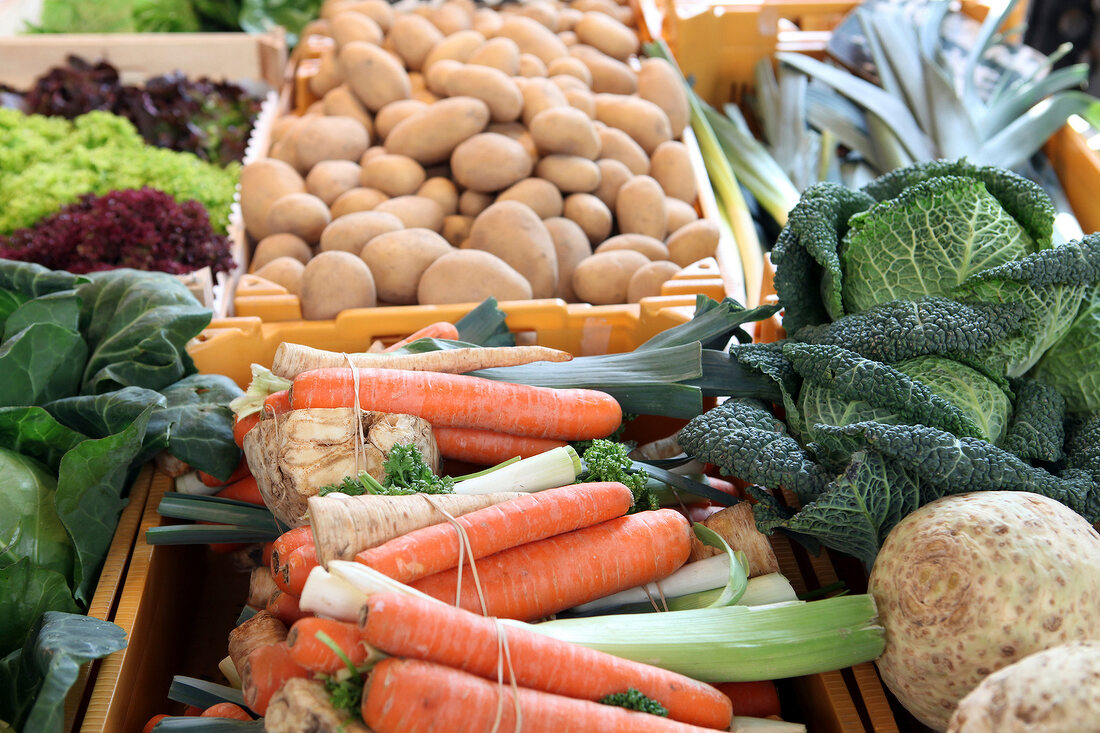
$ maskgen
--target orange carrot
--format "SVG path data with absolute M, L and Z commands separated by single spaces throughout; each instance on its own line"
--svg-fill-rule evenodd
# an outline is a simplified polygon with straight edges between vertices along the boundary
M 246 704 L 254 711 L 262 715 L 266 712 L 269 701 L 288 679 L 300 677 L 310 677 L 311 673 L 292 661 L 286 642 L 256 648 L 247 658 L 242 675 L 242 690 Z
M 205 486 L 212 487 L 216 487 L 231 484 L 244 478 L 250 474 L 249 468 L 246 459 L 242 456 L 237 467 L 228 479 L 223 481 L 203 471 L 198 471 L 199 478 Z
M 189 717 L 196 717 L 201 716 L 202 708 L 195 706 L 191 705 L 187 705 L 184 712 L 184 716 Z
M 305 525 L 289 530 L 273 541 L 270 556 L 270 565 L 274 579 L 278 582 L 279 576 L 284 574 L 282 568 L 291 553 L 296 549 L 306 544 L 314 543 L 311 526 Z
M 777 689 L 773 681 L 764 680 L 762 681 L 724 683 L 716 685 L 717 689 L 727 695 L 732 702 L 734 714 L 740 716 L 763 718 L 780 715 L 781 707 Z
M 495 465 L 514 457 L 527 458 L 567 444 L 565 441 L 542 438 L 525 437 L 485 430 L 441 426 L 434 427 L 433 431 L 442 457 L 479 465 Z
M 629 488 L 619 482 L 581 484 L 529 494 L 457 517 L 458 524 L 464 528 L 474 558 L 479 559 L 504 550 L 576 530 L 624 515 L 633 504 L 633 496 Z M 446 522 L 410 532 L 357 555 L 356 560 L 404 583 L 409 583 L 433 574 L 457 567 L 460 555 L 460 537 L 454 525 Z
M 297 664 L 311 671 L 330 675 L 347 668 L 345 663 L 329 646 L 317 638 L 317 633 L 322 632 L 328 635 L 356 666 L 363 664 L 371 653 L 368 646 L 361 638 L 358 627 L 354 624 L 328 619 L 309 617 L 297 621 L 290 630 L 287 641 L 291 657 Z
M 288 390 L 284 390 L 268 395 L 265 399 L 262 411 L 236 420 L 234 426 L 234 439 L 238 446 L 243 449 L 244 436 L 260 421 L 261 417 L 269 417 L 287 412 L 291 409 L 290 400 L 290 394 Z
M 243 443 L 244 437 L 259 421 L 260 417 L 260 413 L 254 413 L 245 417 L 236 419 L 233 428 L 234 440 L 238 447 L 243 449 Z
M 149 720 L 142 729 L 142 733 L 152 733 L 157 723 L 171 716 L 164 714 L 158 714 L 149 719 Z
M 231 499 L 246 502 L 262 506 L 266 505 L 259 491 L 256 479 L 250 475 L 226 486 L 215 495 L 219 498 Z
M 266 610 L 285 624 L 289 626 L 301 619 L 312 615 L 301 610 L 299 604 L 299 598 L 283 591 L 276 591 L 267 603 Z
M 370 595 L 364 609 L 360 630 L 365 642 L 395 657 L 407 657 L 453 667 L 496 682 L 500 631 L 506 632 L 511 666 L 505 666 L 505 681 L 510 683 L 512 671 L 519 686 L 573 698 L 593 701 L 633 688 L 664 705 L 671 719 L 710 728 L 728 729 L 733 712 L 728 698 L 714 687 L 673 672 L 547 637 L 523 628 L 502 625 L 461 609 L 407 595 L 394 593 Z
M 359 384 L 359 404 L 362 409 L 416 415 L 429 421 L 435 426 L 476 428 L 523 436 L 572 440 L 600 438 L 611 434 L 621 422 L 621 408 L 609 394 L 587 389 L 554 389 L 494 381 L 465 375 L 364 368 L 360 369 L 332 368 L 309 371 L 296 377 L 290 390 L 292 409 L 352 407 L 355 403 L 355 383 Z
M 222 702 L 211 706 L 204 710 L 200 717 L 209 717 L 247 721 L 254 719 L 242 708 L 238 705 L 228 702 Z
M 283 567 L 283 573 L 282 577 L 286 587 L 280 585 L 281 589 L 295 596 L 300 597 L 311 570 L 319 565 L 315 545 L 311 543 L 302 546 L 292 551 Z M 276 577 L 276 584 L 279 585 L 279 581 Z
M 672 509 L 637 513 L 503 551 L 477 561 L 476 566 L 487 607 L 487 615 L 529 621 L 536 620 L 586 602 L 666 577 L 684 564 L 690 555 L 690 525 L 682 515 Z M 438 600 L 454 604 L 458 579 L 457 569 L 436 573 L 410 585 Z M 465 567 L 459 605 L 469 611 L 482 612 L 481 602 L 469 569 Z
M 261 561 L 264 567 L 271 568 L 271 562 L 274 546 L 274 542 L 268 542 L 263 545 L 262 557 Z
M 440 321 L 424 327 L 416 331 L 409 336 L 384 349 L 385 353 L 395 351 L 417 340 L 425 338 L 434 338 L 452 340 L 459 340 L 459 335 L 458 330 L 452 323 L 444 321 Z
M 364 723 L 375 733 L 483 733 L 494 729 L 494 722 L 500 713 L 499 731 L 509 732 L 521 729 L 516 710 L 518 704 L 524 733 L 694 733 L 714 733 L 714 729 L 703 728 L 647 713 L 521 688 L 514 698 L 511 686 L 503 686 L 456 669 L 417 660 L 391 658 L 382 661 L 374 668 L 364 694 L 361 710 Z

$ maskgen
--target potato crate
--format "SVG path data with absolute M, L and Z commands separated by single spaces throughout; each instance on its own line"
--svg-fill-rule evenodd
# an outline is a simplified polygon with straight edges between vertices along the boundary
M 264 98 L 265 102 L 254 124 L 243 162 L 249 162 L 261 154 L 257 141 L 264 138 L 277 112 L 287 61 L 286 42 L 281 28 L 262 35 L 239 33 L 77 34 L 39 34 L 0 38 L 0 83 L 24 90 L 51 67 L 64 65 L 69 56 L 74 55 L 91 62 L 106 60 L 118 69 L 122 83 L 138 84 L 153 76 L 180 71 L 191 77 L 206 76 L 218 80 L 227 79 Z M 219 315 L 225 315 L 230 304 L 229 296 L 242 272 L 248 254 L 239 246 L 240 238 L 233 231 L 243 228 L 240 223 L 239 206 L 235 203 L 227 226 L 238 268 L 214 278 L 208 267 L 180 277 L 199 301 Z

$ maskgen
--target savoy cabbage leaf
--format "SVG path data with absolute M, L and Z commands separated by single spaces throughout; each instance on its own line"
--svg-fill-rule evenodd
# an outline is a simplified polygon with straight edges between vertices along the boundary
M 1091 286 L 1085 293 L 1081 307 L 1071 325 L 1044 354 L 1030 374 L 1033 378 L 1053 387 L 1065 398 L 1068 410 L 1075 413 L 1084 413 L 1100 410 L 1100 283 Z
M 1061 459 L 1065 434 L 1064 425 L 1066 402 L 1059 392 L 1051 386 L 1030 379 L 1016 380 L 1012 387 L 1016 398 L 1013 406 L 1012 417 L 1006 436 L 999 444 L 1007 450 L 1026 460 L 1034 460 L 1052 463 Z

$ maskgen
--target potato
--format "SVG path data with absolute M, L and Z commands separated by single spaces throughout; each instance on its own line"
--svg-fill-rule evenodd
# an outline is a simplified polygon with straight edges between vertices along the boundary
M 392 26 L 396 16 L 395 12 L 386 0 L 363 0 L 350 3 L 346 6 L 347 10 L 363 14 L 375 21 L 379 26 L 383 32 L 388 32 Z
M 574 221 L 561 217 L 550 217 L 543 222 L 551 236 L 556 251 L 559 275 L 558 285 L 553 296 L 571 302 L 577 300 L 572 283 L 572 274 L 578 264 L 593 253 L 586 234 Z
M 447 96 L 447 81 L 451 73 L 464 66 L 461 62 L 451 59 L 442 59 L 434 64 L 431 71 L 425 73 L 425 79 L 427 87 L 432 93 L 441 97 Z
M 369 144 L 369 136 L 363 125 L 357 120 L 351 117 L 337 116 L 317 116 L 305 120 L 294 137 L 295 155 L 301 169 L 307 171 L 322 161 L 342 160 L 357 161 L 366 150 Z
M 357 255 L 342 251 L 328 251 L 319 253 L 307 264 L 303 273 L 300 297 L 303 317 L 307 320 L 323 320 L 335 318 L 340 312 L 351 308 L 374 307 L 376 303 L 376 293 L 373 277 L 367 265 Z
M 529 207 L 542 219 L 553 217 L 560 217 L 563 211 L 563 201 L 561 193 L 557 187 L 549 181 L 539 178 L 526 178 L 513 185 L 498 195 L 496 201 L 516 201 Z
M 310 91 L 317 97 L 322 97 L 331 90 L 339 86 L 344 80 L 343 72 L 339 65 L 336 48 L 329 47 L 322 50 L 318 59 L 317 72 L 308 80 L 307 85 Z
M 509 122 L 507 123 L 493 123 L 488 126 L 487 131 L 503 135 L 513 139 L 522 144 L 524 148 L 533 161 L 539 158 L 538 150 L 527 128 L 521 122 Z
M 552 77 L 559 75 L 566 75 L 571 76 L 583 82 L 586 88 L 591 88 L 592 80 L 592 75 L 588 68 L 579 59 L 569 56 L 555 59 L 547 66 L 548 75 Z
M 669 249 L 662 241 L 646 235 L 633 233 L 628 233 L 611 237 L 595 248 L 595 252 L 612 251 L 625 249 L 639 252 L 652 261 L 669 260 Z
M 494 203 L 496 197 L 490 194 L 467 190 L 462 193 L 459 198 L 459 213 L 465 216 L 473 217 L 477 216 Z
M 298 126 L 305 118 L 291 114 L 286 114 L 277 118 L 272 125 L 271 132 L 271 138 L 272 142 L 277 142 L 281 140 Z
M 529 176 L 532 169 L 532 160 L 520 143 L 506 136 L 494 133 L 481 133 L 470 138 L 457 146 L 451 157 L 451 168 L 454 179 L 466 189 L 482 192 L 499 191 Z
M 570 6 L 576 11 L 582 14 L 589 12 L 601 12 L 613 17 L 616 17 L 618 6 L 615 0 L 574 0 Z
M 418 196 L 429 198 L 435 201 L 441 208 L 445 216 L 454 215 L 457 211 L 459 193 L 453 182 L 449 178 L 436 176 L 427 180 L 415 191 Z
M 306 265 L 298 259 L 290 256 L 281 256 L 267 263 L 255 272 L 257 276 L 274 283 L 284 288 L 293 295 L 300 295 L 303 275 Z
M 438 101 L 443 98 L 443 95 L 438 95 L 426 90 L 414 91 L 411 98 L 427 105 L 430 105 Z
M 375 189 L 365 188 L 353 188 L 336 199 L 331 206 L 331 216 L 334 220 L 355 212 L 373 210 L 375 206 L 389 199 L 384 193 Z
M 662 292 L 662 285 L 673 278 L 682 268 L 674 262 L 666 260 L 656 260 L 649 263 L 636 270 L 628 283 L 627 298 L 627 303 L 637 303 L 643 298 L 660 296 Z
M 572 30 L 559 32 L 558 35 L 559 39 L 568 47 L 579 44 L 579 40 L 576 35 Z
M 424 272 L 435 260 L 453 250 L 452 246 L 440 235 L 427 229 L 413 228 L 379 235 L 368 242 L 361 252 L 361 258 L 368 265 L 373 276 L 379 298 L 384 302 L 398 304 L 415 304 L 417 300 L 417 287 Z
M 511 15 L 504 19 L 495 35 L 509 38 L 516 43 L 522 54 L 531 54 L 539 58 L 543 64 L 547 64 L 556 58 L 568 55 L 566 47 L 555 33 L 536 21 L 529 18 L 517 15 Z
M 498 256 L 528 280 L 535 298 L 553 297 L 558 281 L 557 261 L 552 239 L 542 221 L 530 208 L 516 201 L 501 201 L 490 206 L 475 219 L 466 247 L 486 251 Z
M 424 62 L 423 69 L 427 74 L 434 64 L 444 60 L 453 60 L 463 64 L 469 59 L 478 48 L 485 43 L 485 37 L 479 32 L 472 30 L 463 30 L 447 37 L 433 47 Z
M 599 157 L 603 159 L 612 159 L 620 162 L 634 175 L 645 175 L 649 173 L 650 167 L 650 161 L 646 153 L 639 144 L 626 133 L 611 126 L 596 130 L 601 142 L 601 147 Z
M 439 7 L 435 8 L 429 19 L 446 37 L 464 30 L 469 30 L 472 26 L 472 16 L 465 7 L 458 3 L 448 2 Z
M 565 31 L 572 31 L 576 24 L 583 16 L 583 12 L 572 7 L 559 9 L 557 29 L 559 35 Z
M 614 210 L 619 190 L 624 183 L 633 177 L 631 171 L 619 160 L 607 158 L 596 161 L 600 172 L 600 184 L 592 193 L 604 203 L 610 210 Z
M 524 103 L 522 112 L 524 124 L 530 127 L 533 118 L 546 109 L 557 107 L 565 108 L 569 106 L 563 92 L 554 84 L 547 79 L 536 78 L 530 80 L 524 85 L 522 92 Z
M 437 259 L 424 272 L 417 287 L 417 302 L 422 305 L 462 303 L 478 303 L 489 297 L 495 297 L 498 301 L 527 300 L 532 298 L 532 289 L 527 280 L 499 258 L 487 252 L 471 249 L 465 249 L 448 253 Z
M 673 198 L 666 199 L 667 231 L 670 235 L 684 226 L 698 220 L 698 214 L 693 206 L 683 201 Z
M 683 268 L 703 258 L 715 256 L 720 238 L 720 232 L 716 223 L 703 219 L 683 226 L 667 239 L 667 244 L 671 259 Z
M 305 182 L 292 166 L 280 160 L 265 159 L 251 163 L 243 167 L 240 174 L 242 218 L 249 234 L 257 240 L 262 239 L 272 233 L 266 224 L 268 211 L 273 203 L 287 194 L 305 192 Z
M 573 274 L 573 287 L 578 298 L 582 301 L 598 305 L 620 304 L 626 302 L 630 280 L 636 271 L 650 262 L 643 254 L 630 250 L 617 250 L 594 254 L 577 264 Z
M 345 83 L 327 92 L 322 99 L 323 113 L 328 116 L 342 116 L 351 117 L 359 121 L 367 131 L 369 139 L 374 136 L 374 126 L 370 114 L 362 105 L 351 90 Z
M 571 91 L 577 91 L 590 92 L 589 87 L 582 80 L 567 74 L 562 74 L 554 75 L 550 74 L 548 78 L 553 83 L 564 93 Z
M 502 16 L 495 11 L 489 8 L 479 8 L 474 12 L 473 25 L 473 29 L 478 31 L 487 38 L 491 38 L 497 34 L 503 22 Z
M 318 18 L 307 23 L 301 30 L 299 34 L 299 39 L 306 39 L 312 36 L 324 36 L 331 37 L 332 34 L 330 22 L 326 19 Z
M 319 240 L 321 233 L 331 220 L 329 209 L 319 197 L 304 193 L 291 193 L 280 198 L 273 203 L 268 211 L 266 222 L 267 230 L 271 233 L 290 233 L 298 236 L 309 244 L 316 244 Z
M 519 77 L 530 78 L 537 78 L 546 77 L 548 72 L 544 63 L 535 54 L 520 54 L 518 70 Z
M 601 12 L 586 12 L 573 29 L 581 43 L 586 44 L 619 61 L 625 61 L 639 50 L 639 40 L 636 34 L 617 20 Z
M 590 46 L 583 44 L 578 44 L 569 47 L 569 54 L 579 59 L 588 69 L 592 78 L 591 90 L 597 93 L 632 94 L 637 91 L 637 81 L 635 72 L 627 65 L 603 54 Z
M 489 108 L 483 101 L 468 97 L 455 97 L 439 101 L 399 122 L 390 132 L 385 141 L 386 150 L 391 153 L 406 155 L 425 165 L 447 161 L 453 151 L 460 143 L 485 129 L 489 121 Z
M 591 160 L 579 156 L 569 155 L 550 155 L 541 159 L 535 169 L 536 176 L 548 180 L 559 188 L 563 193 L 592 192 L 598 187 L 600 180 L 600 174 L 598 166 Z
M 650 163 L 650 174 L 661 186 L 667 196 L 679 199 L 688 203 L 693 203 L 696 197 L 696 180 L 687 146 L 678 141 L 669 141 L 659 145 L 653 153 Z
M 530 123 L 530 134 L 541 154 L 560 154 L 577 156 L 588 159 L 595 159 L 599 153 L 601 145 L 600 139 L 592 125 L 591 121 L 582 111 L 569 107 L 551 107 L 540 112 Z
M 358 186 L 360 167 L 357 163 L 345 160 L 331 160 L 320 162 L 312 168 L 305 180 L 307 192 L 316 196 L 329 206 L 341 195 Z
M 635 176 L 620 187 L 616 201 L 615 212 L 619 230 L 623 233 L 641 233 L 661 240 L 665 238 L 667 227 L 667 215 L 665 205 L 665 196 L 659 184 L 650 176 Z
M 428 108 L 427 103 L 414 99 L 407 99 L 393 102 L 380 109 L 374 120 L 376 134 L 380 140 L 384 141 L 388 136 L 391 130 L 401 121 L 414 114 Z
M 568 90 L 564 92 L 566 99 L 570 106 L 581 111 L 590 119 L 594 120 L 595 116 L 595 97 L 590 91 L 584 90 Z
M 690 123 L 690 112 L 688 99 L 678 72 L 666 60 L 659 58 L 649 58 L 641 61 L 641 69 L 637 76 L 638 96 L 657 105 L 664 111 L 670 123 L 673 138 L 680 138 L 684 130 Z
M 510 77 L 518 74 L 520 53 L 519 47 L 510 38 L 496 37 L 487 41 L 469 57 L 466 64 L 488 67 L 498 69 Z
M 380 145 L 369 147 L 360 158 L 359 163 L 360 167 L 365 166 L 370 161 L 376 158 L 387 154 L 385 148 Z
M 406 71 L 394 57 L 380 47 L 361 42 L 353 42 L 344 46 L 339 54 L 339 63 L 347 83 L 358 98 L 369 111 L 376 112 L 386 105 L 394 101 L 411 97 L 411 85 Z
M 343 12 L 336 15 L 331 19 L 330 26 L 337 51 L 349 42 L 360 41 L 376 45 L 381 44 L 384 35 L 381 28 L 370 18 L 362 14 L 353 12 Z
M 389 32 L 388 37 L 398 55 L 404 62 L 406 68 L 411 71 L 419 71 L 432 48 L 444 39 L 444 35 L 428 20 L 418 15 L 403 13 L 397 15 Z
M 458 247 L 467 240 L 474 220 L 473 216 L 455 215 L 445 216 L 442 235 L 451 245 Z
M 481 99 L 489 106 L 491 121 L 496 122 L 509 122 L 517 119 L 524 108 L 524 98 L 515 82 L 503 71 L 485 66 L 466 64 L 448 74 L 444 82 L 445 89 L 447 96 L 465 96 Z
M 608 237 L 612 227 L 612 215 L 610 209 L 599 199 L 593 195 L 584 193 L 571 194 L 565 198 L 563 208 L 564 216 L 578 224 L 588 237 L 591 244 L 598 244 Z
M 443 211 L 439 204 L 430 198 L 413 195 L 407 195 L 389 199 L 377 206 L 372 210 L 381 212 L 393 214 L 403 222 L 406 228 L 425 228 L 437 232 L 441 230 L 444 216 Z
M 610 126 L 624 131 L 642 147 L 648 154 L 652 154 L 658 145 L 672 139 L 671 125 L 662 109 L 656 105 L 640 98 L 613 94 L 596 94 L 596 119 Z
M 425 171 L 421 165 L 411 158 L 402 155 L 382 154 L 374 157 L 363 164 L 359 180 L 361 186 L 379 190 L 391 197 L 413 194 L 426 179 Z
M 365 211 L 348 214 L 333 221 L 326 227 L 321 236 L 319 250 L 324 251 L 346 251 L 358 255 L 369 241 L 379 235 L 404 229 L 403 221 L 392 214 L 375 211 Z
M 250 271 L 254 272 L 274 260 L 281 257 L 291 257 L 305 264 L 312 256 L 312 250 L 306 242 L 295 235 L 287 233 L 281 233 L 267 236 L 257 244 L 251 258 Z
M 548 29 L 552 31 L 556 31 L 558 10 L 548 2 L 537 1 L 525 3 L 517 8 L 516 13 L 535 20 Z

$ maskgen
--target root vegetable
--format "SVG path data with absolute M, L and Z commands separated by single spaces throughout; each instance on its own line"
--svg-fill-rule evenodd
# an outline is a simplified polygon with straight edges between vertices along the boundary
M 248 657 L 241 672 L 242 690 L 245 701 L 251 709 L 262 715 L 266 712 L 269 702 L 275 693 L 290 679 L 310 677 L 308 671 L 293 662 L 285 641 L 255 649 Z
M 265 610 L 261 610 L 250 618 L 234 628 L 229 632 L 228 652 L 239 675 L 243 675 L 246 660 L 255 649 L 265 646 L 285 641 L 288 633 L 287 628 L 281 621 Z
M 266 231 L 273 233 L 289 233 L 297 236 L 309 244 L 317 244 L 323 230 L 331 222 L 331 215 L 328 208 L 322 200 L 315 196 L 305 193 L 291 193 L 280 198 L 272 203 L 266 216 Z
M 334 708 L 330 702 L 330 696 L 322 682 L 305 678 L 294 678 L 286 681 L 280 689 L 271 697 L 264 719 L 264 730 L 268 733 L 300 733 L 305 730 L 315 733 L 370 733 L 364 725 L 350 716 L 347 711 Z
M 300 295 L 302 279 L 305 267 L 300 260 L 287 256 L 283 256 L 272 260 L 256 271 L 255 275 L 285 288 L 288 292 L 294 295 Z
M 560 190 L 549 181 L 539 178 L 527 178 L 516 183 L 500 193 L 497 197 L 496 201 L 515 201 L 524 204 L 533 210 L 539 218 L 544 220 L 554 217 L 560 217 L 563 210 L 563 200 Z
M 642 254 L 652 261 L 669 260 L 669 250 L 662 241 L 653 237 L 642 234 L 628 233 L 609 238 L 596 248 L 596 253 L 619 250 L 632 250 Z
M 343 251 L 358 255 L 362 252 L 364 246 L 376 237 L 391 232 L 404 230 L 404 223 L 394 215 L 375 211 L 362 211 L 352 213 L 335 220 L 326 227 L 321 236 L 319 251 Z
M 479 465 L 492 466 L 516 457 L 525 458 L 536 456 L 549 450 L 568 445 L 563 441 L 551 439 L 511 435 L 498 432 L 466 428 L 438 427 L 434 431 L 442 457 Z
M 673 262 L 665 260 L 655 260 L 640 268 L 632 275 L 627 287 L 627 303 L 637 303 L 643 298 L 659 296 L 662 292 L 662 286 L 680 271 L 680 266 Z
M 460 374 L 487 368 L 523 365 L 543 361 L 564 362 L 572 359 L 572 355 L 564 351 L 538 346 L 464 348 L 412 354 L 346 354 L 315 349 L 307 346 L 284 342 L 277 348 L 271 370 L 276 376 L 292 379 L 307 371 L 324 368 L 354 367 L 411 371 L 428 371 L 455 374 Z
M 310 171 L 305 180 L 308 193 L 318 197 L 327 205 L 331 206 L 333 202 L 343 194 L 359 185 L 360 167 L 356 162 L 348 160 L 327 160 L 316 164 Z
M 376 292 L 372 274 L 366 264 L 357 256 L 349 252 L 339 251 L 327 251 L 318 253 L 306 266 L 302 277 L 301 296 L 302 316 L 308 320 L 334 319 L 341 311 L 354 308 L 374 307 L 376 303 Z
M 494 297 L 499 301 L 526 300 L 532 298 L 532 288 L 528 280 L 498 257 L 488 252 L 468 249 L 462 249 L 445 255 L 434 262 L 424 273 L 418 286 L 417 299 L 421 305 L 479 302 L 488 297 Z
M 635 176 L 620 187 L 616 200 L 615 213 L 620 232 L 645 234 L 658 240 L 664 240 L 667 226 L 666 197 L 659 183 L 649 176 Z
M 371 270 L 380 299 L 387 303 L 400 304 L 415 304 L 419 280 L 424 272 L 435 260 L 453 250 L 452 246 L 442 237 L 429 229 L 413 228 L 383 234 L 373 238 L 362 248 L 361 257 Z
M 364 163 L 359 178 L 359 185 L 379 190 L 391 197 L 395 197 L 413 194 L 426 180 L 425 172 L 422 166 L 414 160 L 406 156 L 389 154 L 381 154 Z
M 702 523 L 722 537 L 732 549 L 745 553 L 749 567 L 748 572 L 749 578 L 780 572 L 779 564 L 768 538 L 757 529 L 751 506 L 748 502 L 740 502 L 707 517 Z M 695 561 L 723 553 L 716 548 L 704 545 L 693 536 L 691 561 Z
M 331 216 L 334 221 L 351 213 L 370 210 L 387 199 L 385 194 L 375 189 L 356 187 L 343 194 L 334 201 L 331 207 Z
M 514 201 L 501 201 L 490 206 L 476 218 L 472 226 L 467 248 L 488 252 L 498 257 L 524 277 L 530 284 L 533 296 L 537 298 L 552 297 L 558 282 L 557 261 L 552 239 L 538 215 L 528 207 Z
M 521 143 L 507 136 L 489 132 L 472 136 L 457 146 L 451 156 L 451 170 L 456 181 L 466 189 L 481 192 L 500 191 L 526 178 L 531 173 L 533 162 Z
M 703 258 L 715 256 L 720 239 L 720 231 L 714 222 L 705 219 L 689 223 L 677 229 L 675 233 L 668 237 L 667 243 L 671 259 L 678 264 L 685 267 Z
M 577 265 L 592 253 L 588 238 L 580 226 L 571 220 L 559 216 L 544 219 L 544 224 L 550 234 L 554 244 L 557 260 L 559 275 L 558 285 L 554 293 L 555 297 L 571 302 L 577 300 L 572 283 L 573 273 Z

